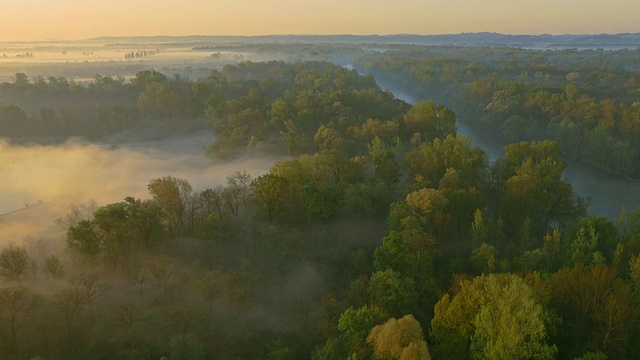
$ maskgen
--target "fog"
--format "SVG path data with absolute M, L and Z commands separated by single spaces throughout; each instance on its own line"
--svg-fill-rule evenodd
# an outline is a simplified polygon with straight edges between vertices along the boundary
M 276 158 L 252 156 L 230 162 L 214 161 L 205 157 L 205 148 L 215 142 L 215 137 L 207 131 L 168 139 L 137 142 L 129 142 L 130 135 L 124 134 L 112 137 L 110 141 L 98 144 L 87 142 L 81 139 L 72 139 L 57 145 L 12 145 L 5 141 L 0 142 L 0 212 L 0 239 L 19 241 L 20 237 L 41 235 L 51 230 L 55 219 L 64 215 L 70 205 L 95 200 L 99 206 L 119 201 L 128 196 L 148 198 L 147 185 L 151 179 L 169 175 L 189 180 L 195 191 L 225 183 L 226 176 L 237 170 L 246 170 L 254 176 L 258 176 L 268 171 Z

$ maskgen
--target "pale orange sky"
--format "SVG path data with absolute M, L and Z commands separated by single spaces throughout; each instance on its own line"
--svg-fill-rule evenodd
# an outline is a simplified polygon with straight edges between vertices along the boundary
M 185 0 L 2 0 L 0 20 L 0 41 L 65 40 L 83 39 L 98 36 L 155 35 L 254 35 L 277 34 L 386 34 L 404 33 L 433 34 L 487 31 L 520 34 L 605 33 L 640 32 L 640 1 L 636 0 L 439 0 L 341 0 L 312 1 L 308 0 Z

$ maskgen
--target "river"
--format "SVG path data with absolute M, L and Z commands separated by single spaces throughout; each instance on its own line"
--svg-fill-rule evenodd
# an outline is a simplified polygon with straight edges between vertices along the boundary
M 622 177 L 607 173 L 597 168 L 574 161 L 567 161 L 567 166 L 563 176 L 572 183 L 575 191 L 580 195 L 592 199 L 589 211 L 590 215 L 601 215 L 613 219 L 620 214 L 621 209 L 634 210 L 640 203 L 640 182 L 633 181 Z M 504 154 L 500 146 L 476 134 L 470 125 L 459 118 L 457 122 L 458 133 L 472 138 L 472 143 L 485 149 L 491 162 L 495 161 Z M 379 85 L 393 93 L 396 97 L 410 103 L 416 103 L 420 98 L 392 84 L 377 79 Z

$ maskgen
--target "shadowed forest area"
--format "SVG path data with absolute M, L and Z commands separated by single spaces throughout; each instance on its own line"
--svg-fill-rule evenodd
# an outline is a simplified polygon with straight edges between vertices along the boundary
M 121 133 L 143 140 L 212 131 L 217 139 L 204 150 L 210 159 L 232 165 L 238 159 L 268 154 L 276 159 L 268 172 L 254 173 L 243 167 L 228 171 L 222 183 L 191 179 L 176 172 L 143 181 L 145 196 L 124 193 L 113 203 L 87 201 L 71 204 L 49 230 L 35 237 L 4 239 L 0 253 L 0 354 L 7 359 L 479 359 L 627 359 L 640 355 L 640 207 L 622 210 L 615 219 L 588 214 L 589 199 L 577 195 L 564 175 L 567 156 L 630 179 L 640 175 L 640 127 L 638 51 L 592 51 L 400 46 L 379 47 L 352 63 L 368 75 L 324 61 L 276 61 L 229 64 L 195 80 L 150 69 L 137 72 L 132 78 L 97 75 L 86 85 L 62 77 L 34 78 L 19 72 L 13 81 L 0 84 L 0 135 L 8 139 L 1 147 L 59 144 L 74 136 L 105 145 Z M 457 116 L 505 146 L 503 157 L 490 163 L 485 151 L 457 132 Z M 378 86 L 374 74 L 430 99 L 408 104 Z M 0 216 L 2 227 L 54 204 L 45 202 Z

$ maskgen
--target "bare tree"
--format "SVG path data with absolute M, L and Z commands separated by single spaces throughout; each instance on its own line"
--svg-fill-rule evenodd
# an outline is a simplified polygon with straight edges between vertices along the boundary
M 142 267 L 132 275 L 132 280 L 134 284 L 138 289 L 140 299 L 144 298 L 144 293 L 146 288 L 149 281 L 150 275 L 149 271 L 146 267 Z
M 77 289 L 78 292 L 81 296 L 86 305 L 89 310 L 91 316 L 93 316 L 93 306 L 104 294 L 108 290 L 108 286 L 106 283 L 99 281 L 98 276 L 87 274 L 82 274 L 72 279 L 72 286 Z
M 23 286 L 12 286 L 0 290 L 0 303 L 6 311 L 7 315 L 4 322 L 8 325 L 11 348 L 15 347 L 18 334 L 24 323 L 31 313 L 35 306 L 37 298 L 29 289 Z
M 245 170 L 240 171 L 236 171 L 232 174 L 227 177 L 227 183 L 234 193 L 238 195 L 240 200 L 242 201 L 243 207 L 247 207 L 247 199 L 249 198 L 251 191 L 251 183 L 253 179 L 250 173 Z
M 27 269 L 29 265 L 29 258 L 26 249 L 21 246 L 11 245 L 0 252 L 0 269 L 3 275 L 15 281 L 20 281 L 20 277 Z
M 113 322 L 116 326 L 125 330 L 128 334 L 132 334 L 134 332 L 137 325 L 142 319 L 142 313 L 139 307 L 134 304 L 130 302 L 126 302 L 117 306 L 114 310 L 113 315 Z
M 64 230 L 68 230 L 71 227 L 77 225 L 80 221 L 84 220 L 88 220 L 92 218 L 94 213 L 98 207 L 96 202 L 93 200 L 91 200 L 86 203 L 73 204 L 69 206 L 69 211 L 65 217 L 56 220 L 56 223 L 61 226 Z
M 169 259 L 161 258 L 156 260 L 149 265 L 149 271 L 151 275 L 153 281 L 156 287 L 164 292 L 169 297 L 173 295 L 173 291 L 175 287 L 175 279 L 176 267 Z
M 85 305 L 82 295 L 78 289 L 74 287 L 68 287 L 58 291 L 54 296 L 55 300 L 55 304 L 65 324 L 67 338 L 71 339 Z

